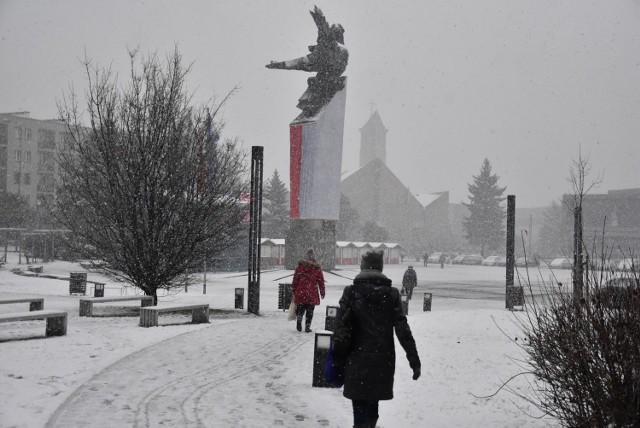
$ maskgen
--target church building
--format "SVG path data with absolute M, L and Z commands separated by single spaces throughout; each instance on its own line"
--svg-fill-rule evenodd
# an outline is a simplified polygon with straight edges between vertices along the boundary
M 358 211 L 362 222 L 370 221 L 388 231 L 390 240 L 397 242 L 411 255 L 420 255 L 424 253 L 448 249 L 451 245 L 451 232 L 449 222 L 449 192 L 441 192 L 430 194 L 414 194 L 394 173 L 386 164 L 387 144 L 387 131 L 379 114 L 376 110 L 361 129 L 361 139 L 359 169 L 344 178 L 341 183 L 341 192 L 349 201 L 350 205 Z

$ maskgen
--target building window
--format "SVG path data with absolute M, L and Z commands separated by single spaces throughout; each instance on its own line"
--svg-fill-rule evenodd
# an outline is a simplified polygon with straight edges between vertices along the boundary
M 25 129 L 26 138 L 27 140 L 31 140 L 32 138 L 32 130 L 30 129 Z
M 15 161 L 17 162 L 21 162 L 22 158 L 22 152 L 19 150 L 15 150 Z
M 31 153 L 30 151 L 26 151 L 25 154 L 25 163 L 31 163 Z
M 16 138 L 17 138 L 21 139 L 23 135 L 23 129 L 21 128 L 16 128 Z
M 41 151 L 40 154 L 40 164 L 48 164 L 52 162 L 53 158 L 53 157 L 52 153 L 43 151 Z
M 55 149 L 55 132 L 51 130 L 41 129 L 39 131 L 40 135 L 38 143 L 38 146 L 40 149 L 53 150 Z
M 14 175 L 14 182 L 17 186 L 18 185 L 21 183 L 21 173 L 19 172 L 15 172 Z
M 30 185 L 31 183 L 31 174 L 29 173 L 24 173 L 24 184 L 26 185 Z

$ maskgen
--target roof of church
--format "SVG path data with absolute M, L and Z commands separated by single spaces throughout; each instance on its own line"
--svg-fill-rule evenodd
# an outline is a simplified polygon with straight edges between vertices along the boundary
M 438 193 L 428 194 L 416 194 L 418 193 L 414 194 L 415 198 L 421 203 L 423 207 L 426 207 L 442 196 L 442 195 Z
M 380 124 L 384 129 L 384 125 L 380 116 L 377 110 L 372 113 L 372 114 L 365 124 L 363 126 L 361 129 L 369 127 L 373 125 L 374 124 Z
M 369 170 L 374 170 L 377 168 L 382 168 L 387 171 L 387 173 L 394 177 L 402 186 L 406 187 L 387 165 L 379 159 L 377 158 L 369 162 L 365 165 L 351 172 L 347 175 L 343 177 L 341 181 L 343 182 L 354 176 L 361 174 L 367 174 Z M 411 196 L 424 208 L 425 208 L 442 196 L 442 192 L 438 193 L 428 194 L 417 194 L 411 193 Z

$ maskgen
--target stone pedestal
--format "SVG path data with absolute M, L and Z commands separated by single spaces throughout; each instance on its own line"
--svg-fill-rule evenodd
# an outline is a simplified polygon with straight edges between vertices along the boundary
M 335 269 L 336 239 L 336 220 L 291 219 L 290 228 L 285 241 L 285 268 L 289 270 L 294 270 L 299 260 L 305 258 L 307 248 L 312 247 L 314 250 L 317 262 L 321 264 L 323 270 Z

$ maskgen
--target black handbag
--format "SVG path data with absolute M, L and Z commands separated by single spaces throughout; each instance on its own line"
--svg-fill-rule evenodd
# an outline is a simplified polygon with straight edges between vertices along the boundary
M 337 358 L 345 359 L 348 355 L 351 348 L 353 330 L 352 332 L 351 310 L 349 307 L 341 321 L 337 323 L 333 336 L 333 352 Z
M 353 320 L 354 316 L 351 307 L 353 295 L 353 288 L 352 293 L 348 302 L 348 306 L 342 318 L 338 320 L 330 344 L 329 352 L 325 361 L 324 370 L 325 379 L 330 386 L 336 388 L 342 387 L 344 383 L 344 375 L 345 361 L 351 348 L 353 331 Z

